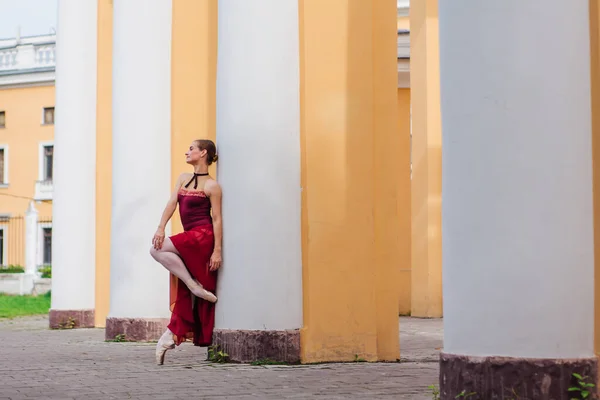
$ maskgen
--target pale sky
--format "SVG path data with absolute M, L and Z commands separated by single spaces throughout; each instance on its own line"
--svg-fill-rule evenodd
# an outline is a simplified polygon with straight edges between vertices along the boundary
M 17 27 L 21 25 L 21 36 L 30 36 L 50 33 L 55 32 L 57 17 L 57 0 L 0 0 L 0 39 L 16 37 Z M 89 0 L 78 0 L 81 1 L 91 1 Z

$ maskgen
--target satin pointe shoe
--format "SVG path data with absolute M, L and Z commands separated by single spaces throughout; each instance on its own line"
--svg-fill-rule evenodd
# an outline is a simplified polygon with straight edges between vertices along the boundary
M 163 365 L 165 357 L 166 351 L 175 348 L 175 344 L 172 333 L 168 328 L 163 335 L 162 335 L 157 344 L 155 353 L 157 365 Z
M 195 285 L 193 285 L 190 289 L 190 290 L 195 297 L 201 298 L 212 303 L 216 303 L 217 302 L 217 298 L 212 292 L 208 291 L 202 287 L 202 286 L 199 282 L 195 281 Z

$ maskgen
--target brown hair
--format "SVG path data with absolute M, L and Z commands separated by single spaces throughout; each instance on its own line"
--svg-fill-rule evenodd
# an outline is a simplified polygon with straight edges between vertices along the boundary
M 193 141 L 200 150 L 207 150 L 207 164 L 210 165 L 218 160 L 218 156 L 216 153 L 216 146 L 212 140 L 204 139 L 200 139 Z

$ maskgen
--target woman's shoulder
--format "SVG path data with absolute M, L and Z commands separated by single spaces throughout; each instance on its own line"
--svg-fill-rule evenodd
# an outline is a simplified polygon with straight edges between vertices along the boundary
M 216 179 L 215 179 L 211 177 L 210 178 L 206 180 L 204 188 L 207 193 L 208 194 L 221 192 L 221 188 L 219 184 Z
M 180 174 L 178 178 L 178 181 L 180 184 L 190 180 L 194 175 L 193 173 L 185 172 L 184 172 Z

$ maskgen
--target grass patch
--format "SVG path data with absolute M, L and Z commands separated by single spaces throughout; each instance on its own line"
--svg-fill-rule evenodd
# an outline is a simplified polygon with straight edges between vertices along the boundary
M 51 295 L 49 291 L 47 294 L 39 296 L 21 296 L 0 294 L 0 318 L 12 318 L 16 317 L 47 314 L 50 308 Z
M 105 342 L 127 342 L 130 341 L 126 339 L 126 335 L 124 334 L 117 334 L 114 339 L 106 339 Z

